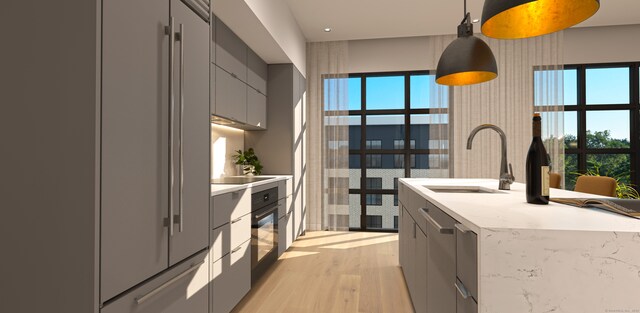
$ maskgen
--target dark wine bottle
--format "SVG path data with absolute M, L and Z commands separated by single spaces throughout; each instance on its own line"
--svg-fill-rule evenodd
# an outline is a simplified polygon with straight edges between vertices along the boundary
M 541 118 L 539 113 L 534 113 L 533 120 L 533 138 L 527 154 L 526 165 L 526 197 L 528 203 L 537 204 L 548 204 L 549 200 L 549 163 L 546 150 L 541 138 Z

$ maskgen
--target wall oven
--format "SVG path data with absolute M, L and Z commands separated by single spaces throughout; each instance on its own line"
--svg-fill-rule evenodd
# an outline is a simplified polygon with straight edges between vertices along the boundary
M 278 187 L 258 192 L 252 194 L 251 258 L 251 276 L 252 286 L 259 279 L 278 258 Z

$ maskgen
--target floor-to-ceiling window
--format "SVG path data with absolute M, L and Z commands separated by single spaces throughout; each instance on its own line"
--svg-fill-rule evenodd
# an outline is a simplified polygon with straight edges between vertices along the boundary
M 564 101 L 565 159 L 565 189 L 574 189 L 577 174 L 589 172 L 616 178 L 627 184 L 640 185 L 640 177 L 637 172 L 640 167 L 640 140 L 639 69 L 640 63 L 617 63 L 607 64 L 567 65 L 564 70 Z
M 448 177 L 448 131 L 434 131 L 434 125 L 448 124 L 448 112 L 449 94 L 441 95 L 435 101 L 432 94 L 434 87 L 434 75 L 426 71 L 411 72 L 351 74 L 348 82 L 349 114 L 349 188 L 349 225 L 351 229 L 368 230 L 398 230 L 398 219 L 397 178 L 408 177 Z

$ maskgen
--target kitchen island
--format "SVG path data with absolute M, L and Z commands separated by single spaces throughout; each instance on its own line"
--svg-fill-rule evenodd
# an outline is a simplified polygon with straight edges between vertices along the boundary
M 537 312 L 640 312 L 640 298 L 636 295 L 640 288 L 640 220 L 594 209 L 579 208 L 553 203 L 546 205 L 533 205 L 525 202 L 525 184 L 514 183 L 509 190 L 498 190 L 498 181 L 490 179 L 417 179 L 400 179 L 399 192 L 400 215 L 404 222 L 400 223 L 400 260 L 406 277 L 409 270 L 412 277 L 406 279 L 417 311 L 482 312 L 488 313 Z M 421 240 L 415 238 L 414 248 L 407 248 L 406 242 L 417 237 L 415 229 L 422 230 L 425 244 L 426 276 L 427 284 L 420 284 L 415 274 L 422 272 L 423 264 L 412 264 L 406 260 L 414 254 L 420 259 Z M 597 196 L 556 189 L 551 189 L 551 197 L 593 197 Z M 463 267 L 473 263 L 471 279 Z M 473 243 L 466 243 L 467 234 L 473 234 Z M 474 249 L 471 256 L 466 254 L 469 247 Z M 439 220 L 452 221 L 449 227 Z M 424 304 L 416 305 L 424 294 Z M 439 254 L 446 254 L 444 260 Z M 445 241 L 437 241 L 439 236 Z M 411 264 L 409 269 L 404 264 Z

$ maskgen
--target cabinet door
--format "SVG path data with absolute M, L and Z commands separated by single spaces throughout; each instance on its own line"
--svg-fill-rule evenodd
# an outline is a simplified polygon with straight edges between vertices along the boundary
M 211 14 L 210 25 L 210 61 L 211 63 L 215 63 L 216 57 L 216 28 L 217 18 L 215 15 Z
M 235 248 L 228 254 L 221 259 L 212 263 L 211 277 L 212 283 L 211 296 L 212 304 L 210 312 L 217 313 L 228 313 L 235 307 L 251 288 L 251 256 L 250 241 L 248 241 Z
M 260 94 L 267 95 L 267 90 L 268 68 L 266 63 L 252 50 L 248 48 L 247 57 L 247 66 L 248 70 L 247 77 L 247 81 L 248 85 L 256 89 Z
M 174 234 L 170 239 L 170 263 L 174 264 L 208 246 L 209 228 L 209 201 L 210 195 L 209 166 L 210 162 L 209 151 L 210 140 L 209 103 L 209 53 L 208 49 L 209 25 L 179 0 L 172 0 L 171 13 L 175 20 L 177 33 L 182 31 L 181 38 L 176 44 L 176 58 L 174 75 L 176 100 L 174 115 L 174 181 L 173 188 L 174 209 L 173 214 L 179 217 L 175 219 Z
M 168 167 L 168 56 L 169 38 L 164 32 L 164 26 L 168 25 L 169 5 L 155 0 L 130 1 L 126 0 L 113 0 L 103 2 L 102 124 L 101 227 L 100 249 L 101 265 L 101 303 L 168 268 L 168 231 L 164 221 L 168 216 Z
M 434 207 L 429 209 L 428 215 L 435 222 L 430 222 L 427 226 L 428 247 L 427 258 L 427 297 L 429 300 L 427 304 L 429 312 L 456 312 L 456 290 L 454 285 L 456 281 L 456 264 L 455 251 L 456 247 L 455 237 L 453 234 L 454 225 L 456 221 L 440 210 Z M 438 227 L 442 227 L 442 232 Z
M 247 85 L 241 81 L 233 77 L 224 70 L 219 67 L 216 67 L 216 87 L 215 114 L 229 119 L 244 123 L 247 116 L 246 112 L 247 106 Z
M 417 227 L 411 216 L 410 216 L 405 208 L 403 215 L 402 228 L 405 229 L 404 234 L 404 245 L 405 255 L 403 267 L 403 272 L 407 286 L 411 295 L 412 299 L 416 296 L 414 294 L 415 268 L 415 256 L 413 251 L 412 251 L 415 246 L 415 238 Z
M 413 250 L 415 253 L 414 276 L 415 278 L 413 286 L 415 295 L 412 299 L 416 313 L 423 313 L 427 312 L 427 283 L 428 279 L 427 274 L 427 259 L 428 243 L 427 236 L 418 228 L 416 232 L 415 248 Z
M 478 299 L 478 292 L 477 249 L 477 235 L 473 232 L 462 225 L 458 225 L 456 228 L 456 269 L 457 277 L 464 285 L 473 298 Z
M 247 82 L 247 47 L 243 41 L 219 19 L 216 19 L 216 64 L 236 77 L 243 82 Z
M 247 124 L 263 129 L 267 129 L 267 103 L 266 96 L 262 94 L 250 87 L 247 87 Z
M 216 110 L 216 68 L 215 64 L 211 63 L 210 66 L 210 71 L 209 88 L 210 96 L 209 94 L 210 108 L 210 114 L 215 114 Z
M 208 312 L 209 302 L 209 271 L 210 263 L 206 251 L 202 252 L 129 292 L 101 309 L 100 313 L 204 313 Z

